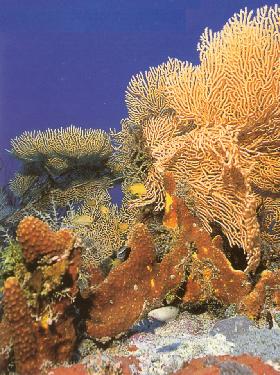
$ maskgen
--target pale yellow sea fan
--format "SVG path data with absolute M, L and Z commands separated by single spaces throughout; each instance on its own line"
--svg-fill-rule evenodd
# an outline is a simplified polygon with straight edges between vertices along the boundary
M 261 231 L 262 229 L 261 237 L 265 240 L 272 244 L 276 244 L 277 253 L 280 254 L 280 246 L 279 248 L 280 240 L 280 198 L 273 198 L 267 197 L 263 199 L 262 204 L 258 213 L 260 221 Z
M 27 161 L 36 161 L 47 160 L 49 159 L 53 161 L 57 158 L 59 166 L 64 159 L 74 159 L 84 161 L 93 161 L 96 159 L 101 160 L 110 156 L 112 149 L 109 136 L 102 130 L 98 129 L 84 129 L 72 125 L 68 127 L 57 129 L 48 129 L 45 131 L 27 131 L 18 137 L 14 138 L 11 142 L 11 152 L 20 159 Z
M 248 177 L 249 181 L 253 188 L 262 191 L 266 191 L 275 193 L 279 193 L 280 187 L 280 152 L 260 153 L 252 153 L 244 152 L 241 147 L 242 155 L 241 164 L 243 168 L 248 168 L 250 165 L 250 172 Z
M 185 63 L 177 59 L 170 59 L 166 62 L 156 67 L 152 67 L 143 74 L 142 72 L 133 76 L 127 88 L 126 95 L 126 102 L 130 120 L 139 125 L 145 120 L 151 116 L 155 116 L 166 110 L 170 110 L 169 101 L 166 94 L 166 80 L 175 73 L 178 73 L 183 67 Z
M 201 140 L 200 130 L 189 133 L 185 147 L 178 150 L 165 164 L 164 169 L 168 172 L 172 172 L 176 182 L 184 186 L 188 197 L 193 202 L 195 212 L 201 221 L 206 230 L 211 233 L 212 229 L 210 224 L 219 223 L 230 244 L 241 246 L 246 252 L 248 259 L 248 265 L 247 270 L 255 270 L 260 258 L 260 250 L 258 242 L 259 230 L 256 214 L 258 199 L 252 191 L 249 182 L 250 165 L 242 169 L 240 151 L 237 145 L 233 143 L 230 136 L 217 137 L 215 133 L 207 132 L 202 135 L 205 139 Z
M 166 113 L 164 114 L 150 117 L 144 121 L 142 126 L 143 132 L 143 136 L 145 144 L 150 151 L 152 157 L 157 158 L 157 153 L 163 149 L 171 142 L 173 138 L 181 134 L 182 132 L 182 128 L 178 120 L 174 114 Z
M 271 7 L 266 6 L 257 10 L 254 17 L 252 11 L 242 10 L 231 18 L 220 32 L 214 33 L 207 28 L 202 35 L 198 48 L 201 63 L 194 71 L 189 68 L 183 69 L 175 82 L 170 82 L 167 89 L 172 106 L 180 118 L 186 121 L 192 120 L 199 126 L 215 126 L 215 124 L 231 125 L 239 129 L 252 124 L 261 124 L 266 121 L 271 114 L 279 118 L 280 74 L 280 65 L 279 61 L 280 47 L 279 24 L 280 10 L 279 6 Z
M 93 176 L 85 180 L 81 179 L 80 181 L 73 180 L 69 186 L 63 187 L 58 187 L 48 190 L 47 189 L 45 193 L 35 205 L 37 209 L 42 210 L 46 210 L 50 205 L 52 199 L 58 207 L 64 207 L 70 202 L 74 203 L 78 203 L 82 201 L 89 202 L 94 202 L 95 199 L 101 199 L 101 196 L 104 201 L 109 201 L 110 195 L 109 197 L 108 189 L 112 188 L 112 183 L 111 179 L 107 177 L 97 178 Z

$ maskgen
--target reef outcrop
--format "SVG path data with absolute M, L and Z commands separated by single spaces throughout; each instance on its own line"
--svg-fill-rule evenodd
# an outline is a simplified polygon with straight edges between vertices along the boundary
M 0 219 L 4 234 L 0 252 L 0 287 L 3 291 L 0 313 L 0 370 L 6 371 L 9 365 L 21 375 L 44 374 L 46 362 L 59 363 L 70 360 L 85 337 L 99 347 L 127 332 L 153 309 L 173 305 L 177 311 L 186 309 L 193 313 L 209 310 L 213 315 L 241 314 L 270 326 L 279 318 L 280 310 L 280 199 L 280 106 L 280 67 L 279 63 L 280 7 L 276 6 L 257 9 L 255 14 L 246 9 L 235 14 L 220 32 L 203 31 L 198 47 L 200 62 L 197 66 L 173 58 L 131 78 L 126 93 L 128 118 L 122 120 L 120 132 L 71 127 L 43 131 L 25 132 L 11 141 L 11 153 L 22 161 L 22 169 L 9 184 L 10 190 L 0 188 Z M 123 197 L 121 206 L 113 204 L 108 190 L 114 186 L 122 189 Z M 266 370 L 266 365 L 245 358 L 231 358 L 237 368 L 245 362 L 248 369 L 258 365 Z M 213 357 L 210 362 L 216 373 L 227 362 L 228 358 Z M 209 359 L 190 362 L 189 368 L 204 371 Z

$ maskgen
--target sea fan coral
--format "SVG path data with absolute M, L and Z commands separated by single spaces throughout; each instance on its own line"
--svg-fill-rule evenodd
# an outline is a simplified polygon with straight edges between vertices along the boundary
M 279 118 L 279 92 L 280 88 L 279 79 L 280 70 L 279 59 L 279 18 L 280 8 L 276 5 L 273 9 L 266 6 L 257 10 L 254 17 L 252 11 L 242 10 L 231 18 L 220 32 L 214 33 L 207 28 L 202 35 L 198 48 L 201 64 L 192 70 L 188 65 L 177 77 L 173 76 L 168 87 L 169 98 L 177 115 L 185 121 L 194 121 L 197 126 L 212 127 L 216 124 L 223 125 L 230 125 L 234 130 L 253 125 L 254 129 L 263 125 L 269 119 L 272 123 L 275 118 Z
M 151 71 L 160 75 L 160 90 L 151 83 L 152 73 L 146 73 L 146 83 L 143 75 L 133 78 L 127 93 L 127 103 L 130 116 L 141 125 L 146 141 L 145 145 L 152 155 L 152 162 L 145 184 L 148 193 L 134 201 L 135 206 L 155 203 L 155 209 L 159 210 L 164 208 L 165 196 L 163 176 L 166 171 L 171 171 L 179 184 L 185 187 L 185 193 L 194 203 L 194 209 L 207 230 L 211 232 L 211 223 L 219 223 L 230 244 L 243 247 L 248 257 L 247 271 L 256 269 L 260 259 L 259 230 L 256 214 L 262 192 L 279 192 L 280 172 L 280 129 L 279 125 L 280 119 L 279 101 L 280 95 L 279 35 L 280 25 L 279 18 L 280 10 L 278 6 L 271 8 L 265 6 L 257 10 L 256 15 L 246 9 L 235 15 L 230 19 L 221 32 L 215 33 L 206 29 L 198 46 L 200 54 L 200 65 L 195 67 L 187 63 L 174 63 L 174 69 L 169 70 L 165 64 Z M 153 102 L 146 98 L 165 98 L 162 108 L 169 111 L 168 119 L 162 111 L 154 110 L 140 116 L 138 98 L 144 98 L 151 106 Z M 130 99 L 134 92 L 136 98 Z M 155 103 L 156 109 L 161 101 Z M 135 91 L 139 85 L 139 93 Z
M 26 162 L 42 164 L 54 174 L 59 174 L 66 170 L 70 169 L 79 165 L 94 165 L 107 160 L 112 152 L 112 148 L 109 137 L 103 130 L 85 129 L 73 126 L 59 129 L 49 129 L 45 131 L 24 132 L 21 136 L 17 137 L 11 141 L 11 152 L 18 158 Z
M 271 198 L 267 197 L 264 198 L 261 206 L 258 212 L 259 219 L 260 221 L 260 225 L 262 233 L 261 232 L 262 239 L 274 244 L 278 248 L 278 252 L 280 252 L 280 247 L 279 249 L 280 241 L 280 198 Z
M 116 205 L 111 204 L 109 200 L 102 201 L 102 197 L 96 196 L 87 202 L 74 212 L 69 212 L 67 216 L 62 220 L 62 225 L 66 227 L 71 228 L 76 235 L 83 240 L 85 247 L 82 257 L 84 259 L 86 266 L 100 266 L 101 262 L 108 258 L 124 244 L 125 239 L 125 235 L 129 227 L 124 225 L 119 209 Z
M 28 192 L 36 181 L 38 177 L 36 176 L 29 175 L 25 175 L 18 173 L 16 173 L 13 179 L 9 181 L 9 186 L 11 190 L 17 197 L 21 197 L 27 192 Z
M 130 120 L 136 124 L 141 125 L 143 121 L 153 115 L 157 116 L 165 110 L 172 108 L 169 104 L 170 99 L 167 97 L 166 88 L 166 84 L 168 77 L 181 70 L 185 63 L 177 59 L 169 59 L 167 62 L 155 67 L 150 68 L 145 74 L 140 73 L 133 77 L 132 78 L 128 86 L 126 94 L 126 101 L 128 108 L 129 116 Z

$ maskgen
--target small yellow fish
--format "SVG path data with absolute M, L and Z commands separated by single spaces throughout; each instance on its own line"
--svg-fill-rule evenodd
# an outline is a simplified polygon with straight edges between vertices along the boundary
M 93 198 L 90 198 L 86 200 L 86 204 L 91 207 L 96 207 L 98 203 L 97 199 Z
M 142 183 L 134 183 L 128 187 L 128 191 L 132 194 L 137 196 L 140 197 L 146 194 L 147 192 L 147 191 L 144 184 Z
M 105 206 L 102 205 L 100 208 L 100 210 L 101 214 L 106 215 L 110 214 L 109 213 L 109 208 Z
M 93 218 L 89 215 L 79 215 L 75 216 L 72 220 L 72 223 L 76 225 L 89 225 L 93 223 Z
M 40 321 L 40 325 L 44 330 L 48 330 L 50 322 L 49 316 L 46 312 L 42 317 Z
M 121 233 L 124 233 L 128 230 L 129 224 L 124 222 L 120 222 L 118 225 L 119 229 Z

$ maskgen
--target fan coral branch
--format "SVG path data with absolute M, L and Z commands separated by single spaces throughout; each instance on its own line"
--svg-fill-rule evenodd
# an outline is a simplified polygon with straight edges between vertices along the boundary
M 21 197 L 22 196 L 30 189 L 37 179 L 39 177 L 30 175 L 24 175 L 17 173 L 16 173 L 13 179 L 9 181 L 9 186 L 11 190 L 17 197 Z
M 167 62 L 155 67 L 150 68 L 145 74 L 141 73 L 138 74 L 131 79 L 126 92 L 126 101 L 130 120 L 139 125 L 147 118 L 153 115 L 158 115 L 163 111 L 171 108 L 169 105 L 169 101 L 165 92 L 166 82 L 169 76 L 180 70 L 185 63 L 177 59 L 169 59 Z
M 221 32 L 214 33 L 208 29 L 203 33 L 198 47 L 201 64 L 194 70 L 187 69 L 182 71 L 175 85 L 171 82 L 168 89 L 172 106 L 178 115 L 188 121 L 191 117 L 198 126 L 212 126 L 216 124 L 230 125 L 240 129 L 252 124 L 260 126 L 267 121 L 268 113 L 272 118 L 279 117 L 279 97 L 280 83 L 279 76 L 280 72 L 279 57 L 279 30 L 280 24 L 279 19 L 280 9 L 277 5 L 273 8 L 265 7 L 258 9 L 255 16 L 246 9 L 235 15 L 230 19 Z M 188 89 L 192 86 L 193 90 Z
M 8 201 L 8 197 L 7 195 L 3 188 L 0 188 L 0 220 L 4 219 L 9 215 L 11 214 L 13 210 L 11 206 L 10 207 Z

